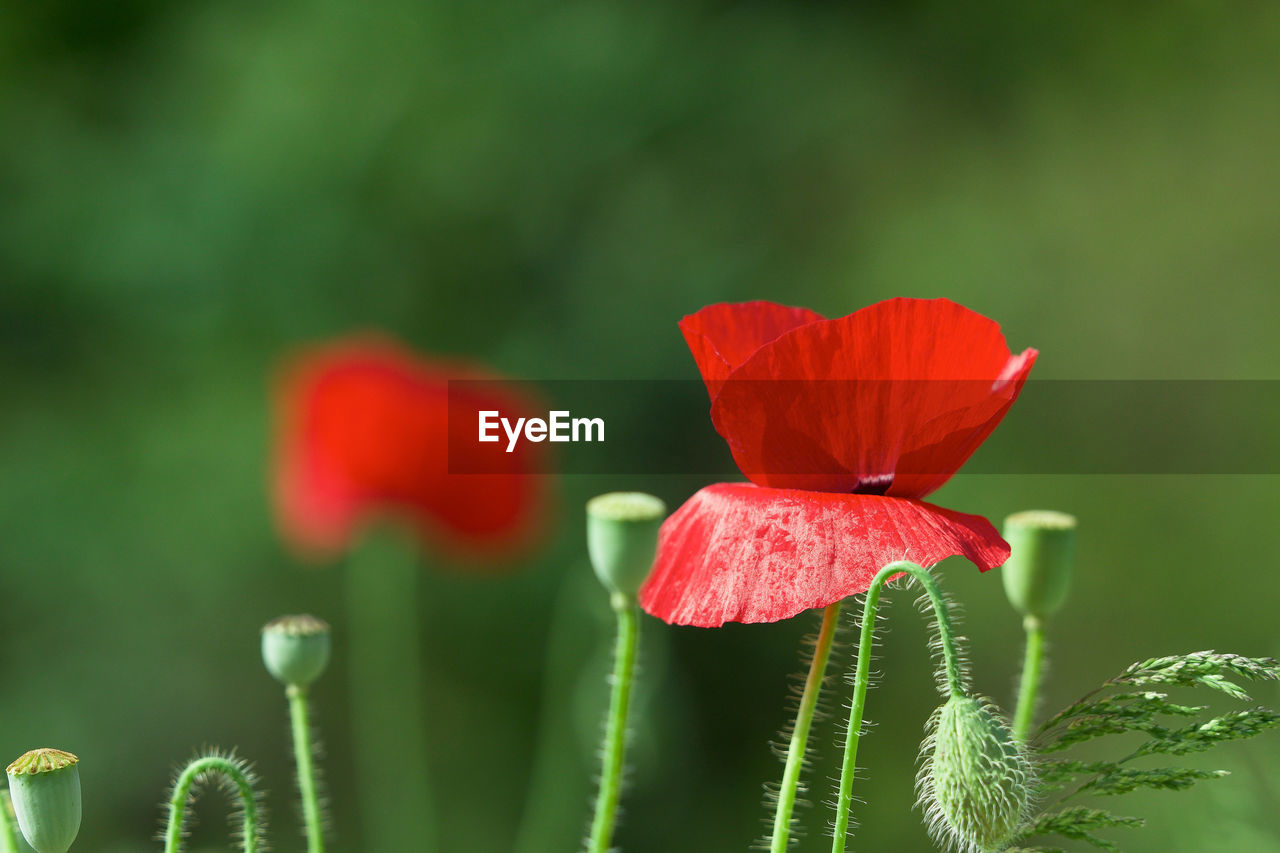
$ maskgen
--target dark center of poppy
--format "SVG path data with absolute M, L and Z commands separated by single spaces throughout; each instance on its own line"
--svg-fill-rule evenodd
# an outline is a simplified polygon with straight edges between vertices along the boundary
M 864 475 L 859 476 L 858 485 L 852 490 L 853 494 L 877 495 L 884 496 L 893 483 L 894 475 L 890 474 Z

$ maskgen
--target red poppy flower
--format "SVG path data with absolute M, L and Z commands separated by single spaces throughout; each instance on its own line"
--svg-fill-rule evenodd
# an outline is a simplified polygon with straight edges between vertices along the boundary
M 388 339 L 367 337 L 344 340 L 300 352 L 286 369 L 274 396 L 277 426 L 273 488 L 277 521 L 286 540 L 305 555 L 324 558 L 346 550 L 363 524 L 375 518 L 390 517 L 409 525 L 424 542 L 469 556 L 502 555 L 527 543 L 538 527 L 543 491 L 537 446 L 526 444 L 511 454 L 501 454 L 502 469 L 493 468 L 494 455 L 485 455 L 483 474 L 450 474 L 450 461 L 458 471 L 472 468 L 465 460 L 449 459 L 451 436 L 455 454 L 476 447 L 473 434 L 479 410 L 525 413 L 532 408 L 514 391 L 491 382 L 448 383 L 452 379 L 492 379 L 477 367 L 455 362 L 427 361 Z
M 832 321 L 810 311 L 764 302 L 713 305 L 683 319 L 680 325 L 710 394 L 712 420 L 750 483 L 713 485 L 699 491 L 663 524 L 655 568 L 638 596 L 646 611 L 671 623 L 703 626 L 780 620 L 866 590 L 875 573 L 887 563 L 904 558 L 928 567 L 951 555 L 963 555 L 985 571 L 1004 563 L 1010 549 L 986 519 L 933 506 L 920 500 L 946 482 L 991 433 L 1018 396 L 1037 355 L 1033 348 L 1012 356 L 996 323 L 949 300 L 898 299 L 882 302 Z

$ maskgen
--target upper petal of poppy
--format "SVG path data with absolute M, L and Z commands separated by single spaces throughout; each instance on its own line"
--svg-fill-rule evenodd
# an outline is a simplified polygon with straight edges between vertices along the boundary
M 375 517 L 392 517 L 410 526 L 424 542 L 468 555 L 500 554 L 526 543 L 536 528 L 543 500 L 538 448 L 526 444 L 510 456 L 509 467 L 498 473 L 449 474 L 450 429 L 473 428 L 480 409 L 519 413 L 531 411 L 526 400 L 491 383 L 468 383 L 450 395 L 449 380 L 488 378 L 477 368 L 463 364 L 422 360 L 398 344 L 379 337 L 345 340 L 298 354 L 284 372 L 275 396 L 277 426 L 273 486 L 276 515 L 285 540 L 304 553 L 323 557 L 346 550 L 360 527 Z M 465 449 L 473 443 L 458 440 L 453 447 Z
M 712 418 L 744 474 L 755 483 L 772 487 L 924 497 L 947 481 L 999 423 L 1020 392 L 1038 353 L 1031 349 L 1013 357 L 996 322 L 948 300 L 898 299 L 884 301 L 842 318 L 809 323 L 789 330 L 757 349 L 727 375 L 713 399 Z
M 790 307 L 767 301 L 755 301 L 743 303 L 723 303 L 710 305 L 682 319 L 679 325 L 713 400 L 722 382 L 741 364 L 758 349 L 791 329 L 825 319 L 822 315 L 807 309 Z
M 985 571 L 1005 563 L 1010 549 L 988 520 L 914 500 L 877 496 L 763 488 L 748 483 L 721 483 L 701 489 L 663 524 L 654 568 L 639 594 L 640 605 L 650 614 L 674 624 L 714 627 L 730 622 L 773 622 L 866 591 L 877 572 L 887 563 L 905 559 L 929 567 L 952 555 L 962 555 Z

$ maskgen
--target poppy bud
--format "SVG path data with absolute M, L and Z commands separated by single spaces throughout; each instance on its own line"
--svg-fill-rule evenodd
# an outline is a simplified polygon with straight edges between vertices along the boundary
M 917 785 L 919 804 L 925 806 L 930 832 L 942 847 L 949 844 L 966 853 L 985 853 L 1003 849 L 1027 816 L 1033 777 L 1030 763 L 1000 718 L 978 699 L 955 694 L 930 718 L 929 735 L 923 746 L 924 759 Z
M 268 623 L 262 630 L 262 656 L 267 669 L 278 680 L 287 685 L 308 686 L 323 673 L 329 663 L 331 647 L 330 626 L 325 622 L 309 614 L 282 616 Z
M 1028 617 L 1042 620 L 1056 612 L 1066 599 L 1074 562 L 1076 517 L 1061 512 L 1042 510 L 1031 510 L 1006 517 L 1003 533 L 1011 548 L 1011 555 L 1001 572 L 1007 597 L 1016 610 Z
M 658 532 L 666 513 L 665 503 L 653 495 L 636 492 L 616 492 L 598 496 L 587 502 L 587 535 L 589 556 L 596 574 L 609 591 L 633 598 L 651 570 L 656 552 Z
M 81 821 L 82 807 L 77 757 L 71 753 L 55 749 L 43 748 L 27 752 L 7 767 L 10 792 L 19 826 L 25 839 L 37 853 L 67 853 L 77 836 Z

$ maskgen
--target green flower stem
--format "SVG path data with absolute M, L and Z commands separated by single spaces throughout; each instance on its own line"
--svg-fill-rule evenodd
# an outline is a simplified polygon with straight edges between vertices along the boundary
M 854 686 L 837 801 L 832 853 L 843 853 L 846 844 L 853 798 L 852 790 L 870 675 L 870 663 L 878 605 L 884 584 L 891 578 L 902 573 L 908 574 L 920 583 L 928 596 L 933 607 L 942 648 L 947 689 L 953 698 L 965 693 L 949 610 L 936 582 L 927 570 L 913 563 L 900 561 L 886 565 L 877 573 L 866 593 L 854 677 Z
M 297 777 L 308 844 L 308 853 L 323 853 L 324 847 L 322 821 L 314 769 L 307 692 L 306 686 L 289 685 L 286 691 L 289 702 L 293 742 L 297 771 Z
M 617 639 L 615 649 L 611 696 L 603 749 L 603 770 L 590 834 L 587 844 L 588 853 L 606 853 L 610 848 L 620 796 L 627 735 L 627 723 L 638 642 L 638 608 L 631 597 L 621 593 L 613 593 L 611 603 L 617 617 Z
M 791 820 L 807 747 L 807 743 L 837 626 L 841 603 L 837 601 L 826 608 L 803 691 L 791 737 L 774 819 L 771 847 L 771 853 L 784 853 L 788 846 L 791 830 Z
M 235 759 L 217 755 L 207 755 L 191 761 L 180 773 L 173 787 L 169 803 L 168 821 L 164 837 L 166 853 L 179 853 L 184 833 L 184 822 L 193 785 L 202 777 L 210 775 L 223 775 L 232 783 L 240 800 L 241 813 L 241 840 L 244 853 L 256 853 L 259 849 L 259 831 L 257 802 L 252 780 L 243 763 Z
M 1023 619 L 1026 636 L 1025 655 L 1012 731 L 1014 739 L 1019 742 L 1025 741 L 1032 725 L 1043 665 L 1045 636 L 1043 622 L 1034 616 L 1028 616 Z
M 372 530 L 353 554 L 348 567 L 346 597 L 349 631 L 351 713 L 363 849 L 378 851 L 410 850 L 416 853 L 430 853 L 435 847 L 435 817 L 429 781 L 426 735 L 427 723 L 423 681 L 422 637 L 417 615 L 419 565 L 415 544 L 395 529 Z
M 8 792 L 4 791 L 0 793 L 0 853 L 20 853 L 14 824 L 11 814 L 11 800 Z

